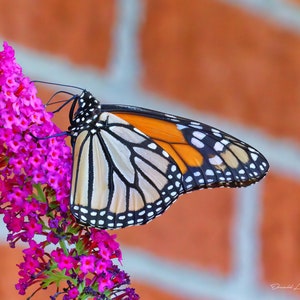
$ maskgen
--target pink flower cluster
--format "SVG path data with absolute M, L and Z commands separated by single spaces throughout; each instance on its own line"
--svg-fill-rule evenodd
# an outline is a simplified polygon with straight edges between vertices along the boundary
M 0 124 L 0 210 L 9 232 L 7 239 L 11 247 L 15 247 L 17 242 L 22 242 L 28 247 L 23 250 L 25 260 L 19 264 L 19 281 L 16 287 L 20 294 L 25 294 L 27 288 L 32 285 L 40 284 L 33 295 L 39 290 L 54 284 L 60 288 L 51 299 L 55 299 L 61 295 L 64 300 L 73 299 L 85 299 L 89 297 L 96 299 L 139 299 L 138 295 L 129 286 L 129 276 L 114 263 L 114 259 L 121 261 L 121 253 L 118 244 L 115 240 L 115 236 L 111 236 L 105 231 L 87 228 L 77 224 L 69 211 L 69 200 L 72 156 L 70 150 L 65 144 L 64 139 L 59 130 L 51 121 L 52 114 L 45 111 L 44 107 L 40 99 L 36 97 L 36 90 L 32 82 L 23 75 L 21 67 L 15 62 L 14 49 L 4 42 L 4 49 L 0 54 L 0 109 L 1 113 Z
M 45 215 L 48 208 L 45 198 L 42 204 L 36 197 L 32 197 L 35 184 L 46 185 L 48 193 L 52 189 L 60 206 L 61 213 L 68 213 L 68 208 L 71 173 L 71 152 L 64 142 L 64 137 L 60 136 L 38 140 L 33 137 L 46 137 L 61 132 L 51 121 L 51 114 L 46 112 L 40 99 L 36 97 L 36 89 L 29 79 L 23 76 L 21 67 L 15 61 L 13 49 L 5 43 L 4 51 L 0 53 L 0 108 L 1 112 L 0 127 L 0 155 L 2 163 L 0 182 L 1 196 L 1 213 L 5 213 L 4 219 L 10 232 L 9 241 L 14 242 L 20 239 L 24 242 L 30 241 L 35 233 L 41 233 L 43 227 L 37 222 L 39 217 Z M 9 202 L 10 207 L 6 206 Z

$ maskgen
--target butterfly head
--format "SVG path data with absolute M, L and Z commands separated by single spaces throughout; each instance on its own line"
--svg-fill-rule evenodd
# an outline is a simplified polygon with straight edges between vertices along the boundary
M 74 105 L 70 111 L 70 123 L 69 130 L 72 135 L 77 135 L 80 131 L 84 130 L 88 130 L 94 127 L 98 120 L 101 113 L 101 104 L 99 100 L 94 97 L 91 93 L 87 91 L 83 91 L 80 95 L 76 96 L 75 97 Z M 74 113 L 76 103 L 78 108 Z
M 79 108 L 83 109 L 87 109 L 90 111 L 93 109 L 101 109 L 101 104 L 99 100 L 94 97 L 91 93 L 85 90 L 81 93 L 81 94 L 76 97 L 78 97 L 77 99 L 79 107 Z

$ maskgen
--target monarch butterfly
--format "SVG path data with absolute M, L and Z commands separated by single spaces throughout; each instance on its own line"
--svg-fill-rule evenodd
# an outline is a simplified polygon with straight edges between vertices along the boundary
M 104 229 L 114 229 L 147 223 L 163 213 L 181 194 L 198 189 L 221 187 L 244 187 L 256 182 L 265 176 L 269 168 L 269 164 L 263 155 L 251 146 L 220 130 L 202 123 L 184 118 L 139 107 L 120 105 L 103 105 L 89 92 L 84 90 L 80 95 L 75 95 L 60 107 L 73 100 L 69 113 L 70 125 L 68 129 L 73 149 L 73 170 L 70 203 L 71 211 L 80 223 Z

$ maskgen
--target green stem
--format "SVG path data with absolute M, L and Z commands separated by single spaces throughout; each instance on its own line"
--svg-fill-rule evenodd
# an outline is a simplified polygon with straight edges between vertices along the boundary
M 66 244 L 64 239 L 61 239 L 59 242 L 61 248 L 62 248 L 65 255 L 68 255 L 68 252 Z

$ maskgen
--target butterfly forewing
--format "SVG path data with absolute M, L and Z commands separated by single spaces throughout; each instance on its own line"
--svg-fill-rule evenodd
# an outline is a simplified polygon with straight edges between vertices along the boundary
M 252 147 L 228 134 L 205 124 L 187 119 L 137 107 L 117 105 L 101 105 L 89 92 L 84 92 L 78 99 L 79 107 L 74 116 L 69 127 L 73 149 L 73 172 L 71 196 L 71 211 L 80 222 L 101 228 L 119 228 L 135 225 L 145 224 L 164 212 L 177 198 L 180 194 L 197 189 L 217 187 L 242 187 L 256 182 L 266 175 L 269 167 L 268 163 L 262 154 Z
M 269 165 L 264 156 L 258 151 L 249 145 L 222 131 L 202 123 L 179 117 L 163 114 L 162 113 L 135 107 L 126 108 L 119 106 L 114 108 L 117 115 L 126 120 L 144 132 L 167 151 L 174 158 L 182 173 L 182 182 L 185 192 L 196 189 L 215 187 L 238 187 L 247 186 L 260 180 L 268 172 Z M 103 108 L 111 112 L 112 106 L 108 105 Z

